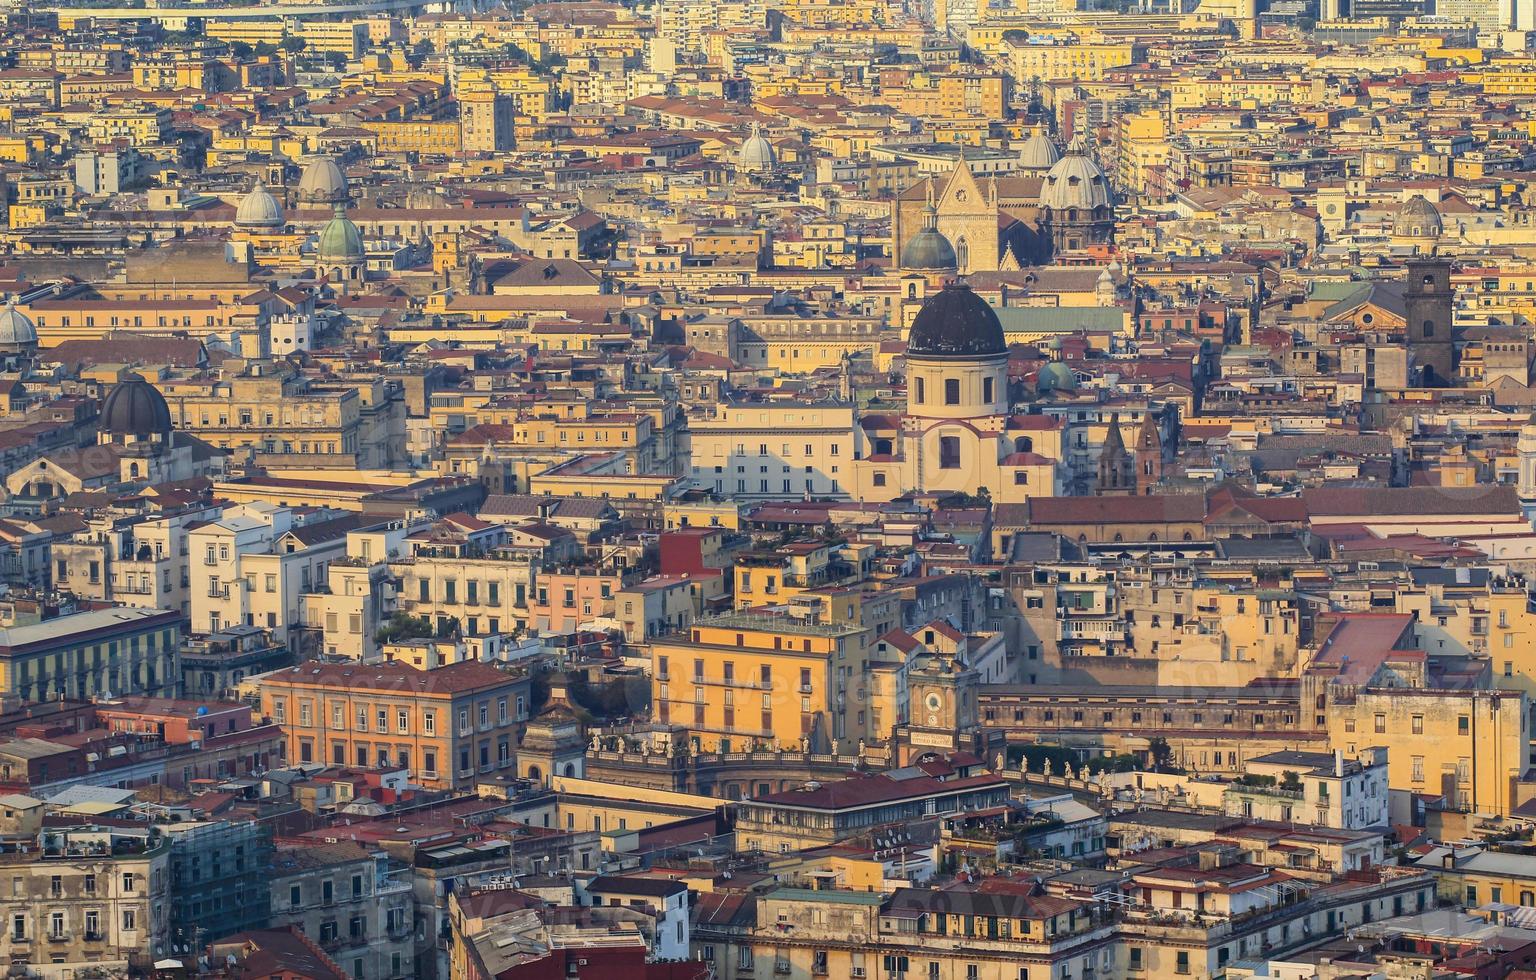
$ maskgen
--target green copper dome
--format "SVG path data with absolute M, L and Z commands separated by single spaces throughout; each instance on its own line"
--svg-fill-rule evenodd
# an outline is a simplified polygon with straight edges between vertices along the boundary
M 320 233 L 317 249 L 317 256 L 322 262 L 339 261 L 350 262 L 361 261 L 366 257 L 361 232 L 357 225 L 344 215 L 339 213 L 328 222 Z
M 1077 383 L 1075 375 L 1071 368 L 1058 361 L 1045 364 L 1040 370 L 1037 377 L 1037 391 L 1044 393 L 1050 391 L 1070 391 L 1076 389 Z

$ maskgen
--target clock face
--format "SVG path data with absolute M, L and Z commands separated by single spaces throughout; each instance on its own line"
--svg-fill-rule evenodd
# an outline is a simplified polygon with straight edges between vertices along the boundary
M 939 713 L 943 707 L 943 698 L 937 691 L 931 691 L 925 697 L 924 702 L 928 712 L 927 720 L 930 725 L 937 725 L 939 718 Z

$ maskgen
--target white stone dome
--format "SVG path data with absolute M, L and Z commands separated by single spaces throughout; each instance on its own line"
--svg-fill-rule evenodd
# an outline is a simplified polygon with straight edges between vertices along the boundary
M 1060 149 L 1037 127 L 1022 145 L 1019 156 L 1019 168 L 1029 171 L 1047 171 L 1061 159 Z
M 281 205 L 263 184 L 259 180 L 252 189 L 242 200 L 237 209 L 235 223 L 239 228 L 277 228 L 283 226 L 285 219 Z
M 776 164 L 776 154 L 772 145 L 761 133 L 759 125 L 754 122 L 749 136 L 740 146 L 737 159 L 737 170 L 744 172 L 761 172 L 771 170 Z
M 1079 142 L 1048 171 L 1041 189 L 1039 203 L 1053 211 L 1088 210 L 1111 206 L 1113 202 L 1113 194 L 1104 172 Z
M 316 156 L 306 165 L 299 184 L 298 197 L 302 202 L 317 204 L 345 204 L 349 198 L 346 177 L 334 159 L 328 156 Z
M 14 299 L 0 309 L 0 349 L 9 349 L 38 346 L 38 335 L 34 322 L 25 314 L 17 309 Z

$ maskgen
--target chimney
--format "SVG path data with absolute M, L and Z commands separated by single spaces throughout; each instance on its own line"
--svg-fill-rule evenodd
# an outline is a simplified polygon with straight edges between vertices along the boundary
M 1336 778 L 1342 778 L 1344 774 L 1344 767 L 1343 754 L 1341 749 L 1335 748 L 1334 753 L 1334 774 Z

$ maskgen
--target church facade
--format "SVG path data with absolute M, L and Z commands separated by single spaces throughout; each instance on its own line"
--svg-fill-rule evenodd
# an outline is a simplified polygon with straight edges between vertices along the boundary
M 1108 178 L 1081 142 L 1045 169 L 1033 169 L 1028 163 L 1014 173 L 978 177 L 962 155 L 949 174 L 924 178 L 905 190 L 892 204 L 891 223 L 893 247 L 898 251 L 922 229 L 927 208 L 936 209 L 936 229 L 953 245 L 958 273 L 1009 271 L 1049 262 L 1056 254 L 1112 242 L 1114 223 L 1114 197 Z
M 907 411 L 900 415 L 866 415 L 858 420 L 860 451 L 854 465 L 852 496 L 863 501 L 887 501 L 908 492 L 957 492 L 975 495 L 984 490 L 996 502 L 1017 502 L 1032 496 L 1054 496 L 1060 492 L 1061 422 L 1047 417 L 1011 414 L 1007 383 L 1008 350 L 997 314 L 963 282 L 952 281 L 925 303 L 909 333 L 906 354 Z
M 1045 262 L 1049 257 L 1048 237 L 1040 231 L 1036 214 L 1041 177 L 1009 175 L 977 177 L 963 159 L 948 174 L 926 178 L 909 187 L 893 202 L 891 219 L 892 243 L 907 243 L 922 227 L 924 210 L 931 198 L 937 211 L 937 228 L 954 249 L 959 273 L 1011 270 Z

